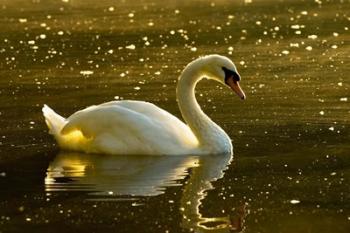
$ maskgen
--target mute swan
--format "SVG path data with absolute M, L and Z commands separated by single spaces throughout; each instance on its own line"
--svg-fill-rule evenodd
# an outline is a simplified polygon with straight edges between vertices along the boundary
M 196 100 L 194 90 L 197 82 L 204 77 L 218 81 L 231 87 L 241 99 L 245 99 L 245 95 L 239 85 L 240 77 L 233 62 L 226 57 L 218 55 L 209 55 L 197 59 L 188 64 L 182 72 L 176 89 L 179 108 L 187 125 L 177 118 L 166 111 L 150 103 L 142 101 L 112 101 L 78 111 L 66 119 L 56 113 L 46 105 L 42 109 L 46 122 L 51 133 L 55 138 L 62 149 L 78 151 L 89 153 L 116 154 L 138 154 L 171 155 L 190 154 L 194 155 L 232 153 L 232 145 L 230 137 L 202 111 Z

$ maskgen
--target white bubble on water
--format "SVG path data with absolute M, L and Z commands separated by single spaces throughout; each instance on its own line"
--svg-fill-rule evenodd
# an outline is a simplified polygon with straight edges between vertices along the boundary
M 305 25 L 301 25 L 295 24 L 296 25 L 291 25 L 291 28 L 294 29 L 300 29 L 305 28 Z
M 309 35 L 308 37 L 309 39 L 313 39 L 314 40 L 318 38 L 318 36 L 316 35 Z
M 85 75 L 90 75 L 94 73 L 92 70 L 82 70 L 81 69 L 80 74 Z
M 305 49 L 309 51 L 311 51 L 313 49 L 312 46 L 307 46 Z
M 290 200 L 290 203 L 293 204 L 299 204 L 300 202 L 300 200 L 292 199 L 294 200 Z
M 137 47 L 133 44 L 129 44 L 131 45 L 128 45 L 124 48 L 128 49 L 133 50 Z

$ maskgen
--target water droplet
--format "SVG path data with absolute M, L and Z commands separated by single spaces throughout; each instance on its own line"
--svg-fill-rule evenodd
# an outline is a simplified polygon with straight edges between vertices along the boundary
M 294 200 L 290 200 L 290 203 L 293 204 L 299 204 L 300 202 L 300 200 L 292 199 Z
M 20 18 L 19 21 L 21 23 L 26 23 L 27 21 L 27 19 L 25 18 Z
M 80 74 L 85 75 L 90 75 L 94 73 L 93 71 L 89 70 L 84 70 L 80 71 Z
M 133 44 L 131 44 L 125 47 L 127 49 L 133 50 L 137 47 Z
M 290 47 L 297 47 L 298 48 L 299 47 L 299 43 L 290 43 Z
M 309 51 L 311 51 L 313 48 L 311 46 L 307 46 L 305 49 Z
M 308 37 L 309 39 L 313 39 L 313 40 L 317 39 L 318 36 L 316 35 L 309 35 Z

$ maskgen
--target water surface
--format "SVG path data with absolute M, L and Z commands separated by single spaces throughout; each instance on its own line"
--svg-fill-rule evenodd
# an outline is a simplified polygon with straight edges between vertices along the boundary
M 349 32 L 350 2 L 345 0 L 313 1 L 263 0 L 241 1 L 160 1 L 156 0 L 132 1 L 90 0 L 48 1 L 0 0 L 0 232 L 63 232 L 113 232 L 241 232 L 350 232 L 350 135 Z M 177 78 L 185 65 L 198 56 L 217 53 L 230 57 L 235 62 L 242 77 L 241 85 L 248 97 L 243 103 L 227 88 L 212 81 L 202 81 L 197 87 L 196 96 L 203 110 L 229 134 L 233 141 L 235 155 L 201 157 L 189 155 L 184 157 L 130 156 L 113 157 L 60 152 L 52 137 L 48 134 L 41 112 L 41 106 L 46 103 L 65 117 L 84 107 L 116 99 L 132 99 L 152 102 L 179 117 L 175 93 Z

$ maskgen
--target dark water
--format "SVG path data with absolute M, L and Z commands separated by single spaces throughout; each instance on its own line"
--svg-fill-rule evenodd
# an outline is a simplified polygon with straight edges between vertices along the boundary
M 346 0 L 284 1 L 280 0 L 224 1 L 115 1 L 71 0 L 67 1 L 41 0 L 0 0 L 0 232 L 231 232 L 350 232 L 350 123 L 349 40 L 350 2 Z M 227 89 L 214 82 L 204 81 L 197 86 L 197 98 L 205 112 L 220 125 L 233 138 L 234 156 L 194 156 L 170 157 L 144 156 L 102 156 L 60 152 L 52 137 L 48 135 L 41 112 L 42 105 L 46 103 L 65 116 L 87 106 L 116 99 L 133 99 L 150 101 L 181 118 L 176 102 L 175 89 L 178 75 L 186 64 L 198 56 L 215 53 L 228 56 L 235 62 L 242 77 L 241 85 L 249 98 L 243 103 Z

